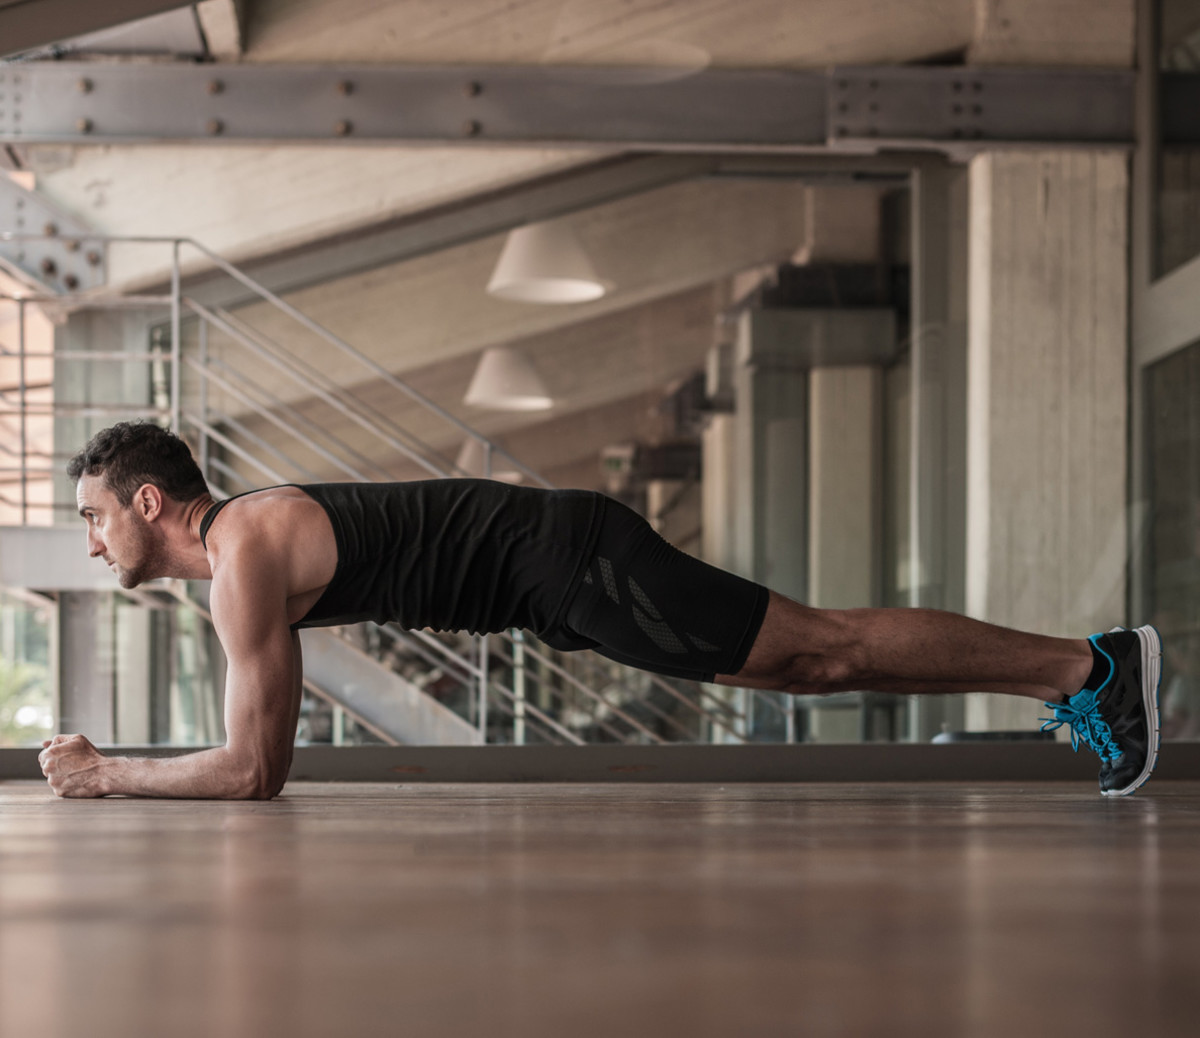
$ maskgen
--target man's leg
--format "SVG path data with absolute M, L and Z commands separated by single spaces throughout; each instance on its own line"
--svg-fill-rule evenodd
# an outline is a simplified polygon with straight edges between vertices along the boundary
M 718 682 L 804 694 L 818 694 L 865 689 L 894 693 L 999 692 L 1044 699 L 1055 714 L 1046 727 L 1071 726 L 1073 746 L 1085 741 L 1101 757 L 1100 786 L 1105 796 L 1126 796 L 1146 781 L 1156 763 L 1159 744 L 1158 692 L 1161 673 L 1161 644 L 1154 628 L 1120 629 L 1079 641 L 1023 633 L 936 610 L 910 609 L 818 610 L 771 593 L 763 623 L 745 664 L 736 675 L 718 675 Z
M 764 621 L 744 667 L 737 675 L 719 676 L 720 683 L 779 690 L 797 694 L 819 694 L 864 689 L 897 693 L 995 691 L 1058 702 L 1082 688 L 1092 669 L 1093 655 L 1087 640 L 1061 639 L 1011 630 L 950 613 L 925 609 L 875 609 L 823 610 L 805 606 L 772 592 Z

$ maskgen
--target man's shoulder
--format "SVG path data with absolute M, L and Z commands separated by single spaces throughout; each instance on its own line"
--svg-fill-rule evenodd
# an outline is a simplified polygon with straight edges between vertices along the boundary
M 208 526 L 205 542 L 210 557 L 246 553 L 271 555 L 275 549 L 289 550 L 297 542 L 303 542 L 306 529 L 327 522 L 324 511 L 319 504 L 297 486 L 274 487 L 229 500 Z

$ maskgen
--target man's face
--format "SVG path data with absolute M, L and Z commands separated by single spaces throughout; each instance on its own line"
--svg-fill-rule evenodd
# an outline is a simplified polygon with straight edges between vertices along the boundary
M 80 514 L 87 524 L 88 550 L 90 556 L 102 558 L 115 572 L 122 588 L 132 588 L 161 574 L 162 552 L 154 528 L 136 511 L 137 498 L 131 507 L 122 507 L 114 493 L 104 485 L 102 477 L 84 474 L 77 484 L 77 502 Z

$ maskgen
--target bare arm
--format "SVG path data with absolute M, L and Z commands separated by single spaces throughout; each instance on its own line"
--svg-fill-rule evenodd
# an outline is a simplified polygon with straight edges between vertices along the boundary
M 152 759 L 102 756 L 83 735 L 58 736 L 47 744 L 39 759 L 54 792 L 63 797 L 95 797 L 116 794 L 155 797 L 242 799 L 269 799 L 277 794 L 285 782 L 291 762 L 302 677 L 299 636 L 288 628 L 286 609 L 286 591 L 282 566 L 249 546 L 232 554 L 214 575 L 211 599 L 213 622 L 228 658 L 225 704 L 226 746 L 179 757 Z

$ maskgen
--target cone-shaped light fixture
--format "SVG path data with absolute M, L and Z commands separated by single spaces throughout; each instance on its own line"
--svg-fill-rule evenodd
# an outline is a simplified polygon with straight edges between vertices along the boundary
M 548 409 L 553 406 L 553 401 L 540 377 L 527 357 L 520 351 L 511 347 L 490 347 L 483 353 L 464 398 L 464 403 L 471 406 L 508 411 L 534 411 Z
M 456 460 L 456 467 L 464 476 L 479 478 L 485 476 L 503 482 L 514 484 L 521 483 L 524 474 L 511 466 L 506 457 L 493 452 L 491 462 L 492 468 L 490 474 L 485 474 L 485 449 L 482 440 L 469 436 L 463 443 Z
M 510 232 L 487 288 L 491 295 L 514 301 L 549 304 L 585 303 L 602 297 L 612 286 L 599 278 L 582 246 L 569 224 L 561 219 L 517 228 Z

